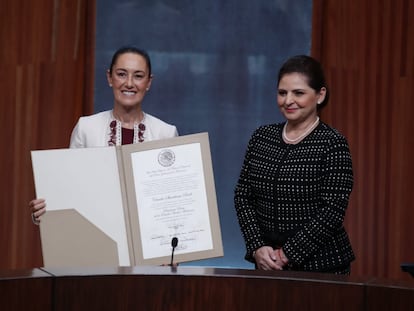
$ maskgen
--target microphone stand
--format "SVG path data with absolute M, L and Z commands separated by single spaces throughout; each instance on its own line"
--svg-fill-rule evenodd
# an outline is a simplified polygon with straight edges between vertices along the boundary
M 172 248 L 171 261 L 170 266 L 173 267 L 173 263 L 174 253 L 175 249 L 178 244 L 178 239 L 177 237 L 173 237 L 171 243 Z

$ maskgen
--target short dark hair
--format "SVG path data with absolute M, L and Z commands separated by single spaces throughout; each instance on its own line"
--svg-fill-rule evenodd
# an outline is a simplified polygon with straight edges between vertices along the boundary
M 149 73 L 149 76 L 151 76 L 151 63 L 150 58 L 148 54 L 145 50 L 132 46 L 126 46 L 119 48 L 114 54 L 111 61 L 111 63 L 109 69 L 109 73 L 112 74 L 112 71 L 113 67 L 118 59 L 120 55 L 127 53 L 133 53 L 142 56 L 145 60 L 146 61 Z
M 321 64 L 315 59 L 309 56 L 305 55 L 298 55 L 290 58 L 283 64 L 279 71 L 278 78 L 278 84 L 283 76 L 290 73 L 300 73 L 307 77 L 308 85 L 318 93 L 324 86 L 326 89 L 326 93 L 324 101 L 316 106 L 320 109 L 327 105 L 329 98 L 329 93 L 323 69 Z

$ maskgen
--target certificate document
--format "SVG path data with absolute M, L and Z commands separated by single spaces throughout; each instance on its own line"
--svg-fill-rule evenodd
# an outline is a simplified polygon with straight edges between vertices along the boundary
M 171 255 L 171 241 L 173 237 L 177 237 L 179 242 L 176 249 L 176 254 L 213 249 L 211 229 L 208 212 L 208 206 L 205 186 L 200 143 L 193 143 L 177 146 L 172 146 L 167 149 L 160 148 L 131 154 L 139 219 L 142 243 L 143 258 L 146 259 Z M 147 163 L 144 168 L 141 163 Z
M 161 140 L 114 147 L 48 150 L 32 151 L 32 162 L 37 196 L 47 198 L 48 210 L 40 225 L 44 261 L 48 266 L 93 265 L 136 265 L 169 264 L 172 252 L 172 239 L 179 241 L 174 250 L 174 262 L 183 262 L 223 256 L 223 251 L 209 143 L 207 133 L 200 133 Z
M 135 253 L 135 261 L 141 264 L 159 264 L 168 263 L 172 252 L 171 240 L 177 237 L 178 243 L 175 249 L 175 261 L 180 262 L 195 260 L 223 255 L 222 245 L 211 160 L 207 133 L 202 133 L 178 137 L 171 140 L 149 142 L 141 145 L 139 149 L 129 146 L 124 146 L 123 153 L 123 162 L 125 166 L 126 186 L 128 197 L 132 241 Z

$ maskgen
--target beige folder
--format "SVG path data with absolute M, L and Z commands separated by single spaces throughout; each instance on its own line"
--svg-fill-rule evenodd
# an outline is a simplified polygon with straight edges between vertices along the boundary
M 117 243 L 91 222 L 74 209 L 69 210 L 48 211 L 42 219 L 40 228 L 43 251 L 43 262 L 45 267 L 60 267 L 64 266 L 68 267 L 77 266 L 119 266 Z
M 123 185 L 119 175 L 117 148 L 83 148 L 81 149 L 62 149 L 31 151 L 36 193 L 37 198 L 46 198 L 47 211 L 41 220 L 40 227 L 43 258 L 45 266 L 57 266 L 96 265 L 101 263 L 119 266 L 130 266 L 134 261 L 128 243 L 127 226 L 128 217 L 125 212 Z
M 80 266 L 107 265 L 126 266 L 156 264 L 168 264 L 172 250 L 171 237 L 177 234 L 179 241 L 174 258 L 176 263 L 223 256 L 223 250 L 208 137 L 208 133 L 199 133 L 162 140 L 130 145 L 114 147 L 43 150 L 31 151 L 32 161 L 37 198 L 46 198 L 47 212 L 42 218 L 40 226 L 44 266 Z

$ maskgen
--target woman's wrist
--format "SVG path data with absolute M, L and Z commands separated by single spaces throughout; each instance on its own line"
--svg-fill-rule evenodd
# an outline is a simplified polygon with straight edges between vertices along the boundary
M 284 253 L 282 248 L 279 248 L 277 251 L 279 257 L 281 262 L 284 264 L 282 265 L 287 265 L 289 262 L 289 260 Z
M 253 250 L 251 254 L 253 259 L 256 260 L 256 255 L 257 251 L 263 246 L 261 246 L 259 247 L 254 250 Z

